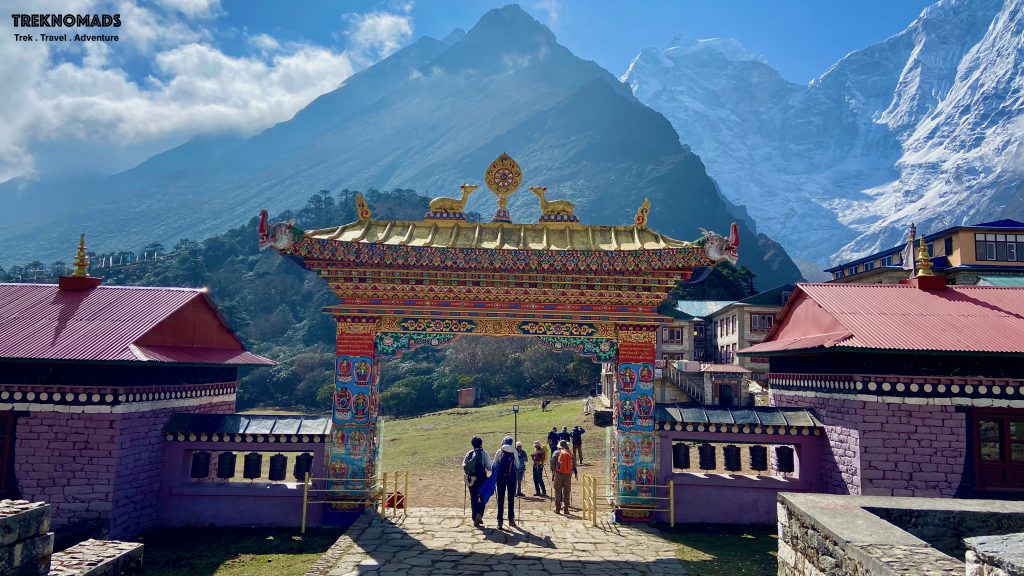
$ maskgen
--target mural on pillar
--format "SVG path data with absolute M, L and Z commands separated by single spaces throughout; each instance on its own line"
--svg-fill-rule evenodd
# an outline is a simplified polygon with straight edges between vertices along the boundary
M 647 363 L 620 363 L 618 367 L 619 394 L 618 413 L 618 430 L 625 431 L 635 431 L 654 432 L 654 380 L 654 365 Z
M 360 498 L 367 487 L 366 479 L 374 476 L 377 454 L 377 420 L 379 397 L 377 385 L 379 377 L 379 366 L 374 357 L 374 346 L 377 323 L 354 321 L 342 318 L 338 322 L 335 385 L 333 404 L 331 448 L 328 462 L 329 488 L 337 496 Z
M 619 359 L 616 372 L 617 390 L 615 421 L 617 456 L 615 460 L 619 503 L 646 506 L 654 505 L 654 486 L 656 482 L 656 446 L 654 430 L 654 365 L 656 333 L 652 330 L 624 330 L 620 328 Z M 636 520 L 650 519 L 650 513 L 642 510 L 623 511 L 623 519 Z
M 653 487 L 655 483 L 656 441 L 652 434 L 641 432 L 621 432 L 618 437 L 619 445 L 617 465 L 619 473 L 620 484 L 619 489 L 620 503 L 631 504 L 649 504 L 651 499 L 655 496 Z

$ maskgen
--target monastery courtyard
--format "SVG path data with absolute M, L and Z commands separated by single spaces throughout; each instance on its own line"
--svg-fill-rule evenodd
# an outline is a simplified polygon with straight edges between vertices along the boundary
M 386 517 L 363 515 L 314 565 L 306 576 L 411 575 L 514 574 L 518 576 L 565 575 L 599 576 L 687 574 L 681 561 L 674 557 L 677 545 L 660 537 L 657 531 L 642 524 L 613 524 L 600 518 L 596 527 L 582 520 L 574 509 L 569 518 L 543 511 L 525 510 L 517 528 L 497 530 L 493 515 L 488 514 L 484 529 L 473 529 L 471 520 L 456 508 L 412 508 L 408 516 Z

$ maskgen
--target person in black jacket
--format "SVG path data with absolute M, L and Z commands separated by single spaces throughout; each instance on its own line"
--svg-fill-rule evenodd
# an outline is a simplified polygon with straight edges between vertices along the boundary
M 558 434 L 558 438 L 559 442 L 564 441 L 567 443 L 571 442 L 571 435 L 568 430 L 564 425 L 562 429 Z
M 559 435 L 557 429 L 557 427 L 553 427 L 551 431 L 547 436 L 547 442 L 550 448 L 550 453 L 553 454 L 558 448 Z
M 586 432 L 583 428 L 577 425 L 576 425 L 570 434 L 572 441 L 572 451 L 574 455 L 574 463 L 583 464 L 582 443 L 582 435 Z
M 487 478 L 487 472 L 492 466 L 487 452 L 481 448 L 483 443 L 482 438 L 474 436 L 471 440 L 472 449 L 466 454 L 463 464 L 467 485 L 470 495 L 471 504 L 474 526 L 483 527 L 483 517 L 485 505 L 480 495 L 480 488 Z

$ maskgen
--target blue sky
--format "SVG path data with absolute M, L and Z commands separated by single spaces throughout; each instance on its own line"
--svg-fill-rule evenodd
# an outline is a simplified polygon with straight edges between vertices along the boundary
M 17 176 L 58 178 L 117 172 L 199 134 L 225 132 L 249 135 L 290 117 L 315 97 L 336 87 L 346 78 L 425 34 L 441 39 L 455 28 L 470 29 L 483 13 L 506 2 L 483 0 L 352 0 L 346 1 L 212 0 L 6 0 L 9 12 L 120 13 L 123 27 L 102 31 L 119 35 L 118 42 L 15 42 L 11 18 L 0 18 L 0 142 L 0 182 Z M 800 1 L 794 0 L 652 0 L 641 2 L 586 0 L 524 0 L 520 5 L 553 30 L 559 41 L 579 56 L 595 61 L 617 76 L 624 72 L 630 60 L 644 47 L 664 47 L 680 32 L 693 38 L 736 37 L 751 52 L 764 56 L 786 79 L 805 84 L 847 53 L 882 40 L 904 29 L 929 2 L 917 0 Z
M 855 1 L 763 0 L 648 0 L 635 2 L 596 0 L 525 0 L 519 5 L 555 31 L 559 41 L 579 56 L 596 61 L 615 75 L 620 75 L 637 52 L 643 47 L 664 47 L 678 31 L 696 38 L 735 37 L 750 51 L 762 55 L 787 79 L 802 84 L 819 75 L 846 53 L 885 39 L 905 28 L 932 1 L 922 0 L 859 0 Z M 222 4 L 228 22 L 277 36 L 306 38 L 323 44 L 338 40 L 339 5 L 347 12 L 369 12 L 399 5 L 368 1 L 303 3 L 304 10 L 296 10 L 284 2 L 253 2 L 245 0 L 225 0 Z M 457 26 L 468 30 L 484 12 L 509 2 L 482 0 L 430 0 L 410 5 L 416 37 L 427 35 L 440 39 Z

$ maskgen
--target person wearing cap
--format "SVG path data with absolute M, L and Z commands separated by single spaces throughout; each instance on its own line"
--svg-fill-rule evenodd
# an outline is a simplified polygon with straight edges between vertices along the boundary
M 517 477 L 516 496 L 519 497 L 524 497 L 525 495 L 522 491 L 522 485 L 528 460 L 527 454 L 523 448 L 523 443 L 517 441 L 515 445 L 518 459 Z
M 504 506 L 507 496 L 509 525 L 516 528 L 515 517 L 515 500 L 518 471 L 520 466 L 518 453 L 514 445 L 514 439 L 510 436 L 506 436 L 500 448 L 495 454 L 492 460 L 492 472 L 496 477 L 496 491 L 498 499 L 497 508 L 497 519 L 498 529 L 501 530 L 503 523 Z
M 535 492 L 534 496 L 547 496 L 546 492 L 546 488 L 543 477 L 544 465 L 547 459 L 546 452 L 543 447 L 541 441 L 535 441 L 534 446 L 534 450 L 531 456 L 533 464 L 533 479 L 535 488 Z
M 559 450 L 551 457 L 551 464 L 555 497 L 555 511 L 557 515 L 563 508 L 565 515 L 569 513 L 572 474 L 576 472 L 573 455 L 569 448 L 569 443 L 562 439 L 559 443 Z
M 482 449 L 483 442 L 480 437 L 474 436 L 471 440 L 472 449 L 465 456 L 463 465 L 470 497 L 474 526 L 482 527 L 485 504 L 480 492 L 482 486 L 488 477 L 486 472 L 490 467 L 490 460 L 486 451 Z

